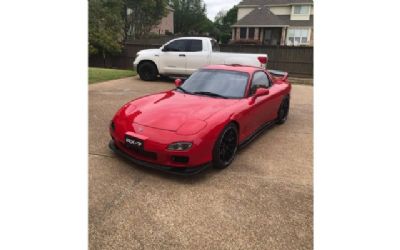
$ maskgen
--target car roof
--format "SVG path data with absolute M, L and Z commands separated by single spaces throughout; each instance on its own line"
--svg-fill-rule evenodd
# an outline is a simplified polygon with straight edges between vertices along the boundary
M 239 65 L 238 64 L 228 65 L 220 64 L 222 65 L 209 65 L 202 68 L 204 69 L 208 69 L 221 70 L 225 70 L 236 71 L 241 72 L 250 73 L 250 74 L 258 70 L 263 70 L 262 68 L 253 66 Z

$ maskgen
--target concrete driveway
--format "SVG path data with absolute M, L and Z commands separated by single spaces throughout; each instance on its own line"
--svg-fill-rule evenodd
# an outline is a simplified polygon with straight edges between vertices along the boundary
M 290 114 L 286 124 L 269 129 L 245 148 L 239 152 L 233 164 L 226 169 L 221 171 L 210 169 L 197 176 L 191 177 L 182 177 L 169 175 L 137 166 L 114 155 L 108 148 L 109 137 L 108 128 L 110 120 L 119 107 L 130 100 L 143 95 L 173 88 L 173 82 L 145 82 L 135 77 L 89 85 L 89 241 L 90 249 L 290 249 L 313 249 L 313 86 L 293 85 Z

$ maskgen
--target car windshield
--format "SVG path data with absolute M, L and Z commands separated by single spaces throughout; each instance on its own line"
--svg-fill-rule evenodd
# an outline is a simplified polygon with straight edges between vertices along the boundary
M 188 93 L 202 95 L 206 95 L 215 97 L 230 98 L 240 98 L 244 97 L 245 92 L 248 80 L 248 74 L 243 72 L 232 71 L 224 70 L 220 70 L 204 69 L 196 72 L 191 75 L 183 84 L 180 89 Z

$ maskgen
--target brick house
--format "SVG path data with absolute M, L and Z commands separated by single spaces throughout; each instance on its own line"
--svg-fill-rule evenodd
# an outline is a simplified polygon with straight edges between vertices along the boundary
M 232 26 L 232 32 L 231 43 L 246 43 L 272 45 L 281 45 L 298 46 L 300 45 L 313 46 L 313 0 L 244 0 L 239 3 L 238 7 L 237 22 Z
M 168 13 L 167 16 L 163 17 L 158 25 L 154 26 L 150 32 L 158 34 L 165 35 L 169 32 L 173 34 L 174 32 L 174 10 L 172 7 L 168 6 L 166 8 Z
M 167 13 L 167 15 L 161 18 L 158 24 L 152 27 L 150 31 L 150 33 L 162 35 L 169 35 L 166 33 L 174 33 L 174 9 L 171 7 L 167 5 L 166 7 Z M 131 25 L 128 30 L 128 36 L 133 36 L 135 31 L 135 29 L 133 25 Z M 132 16 L 132 9 L 128 8 L 127 11 L 128 19 L 134 18 Z

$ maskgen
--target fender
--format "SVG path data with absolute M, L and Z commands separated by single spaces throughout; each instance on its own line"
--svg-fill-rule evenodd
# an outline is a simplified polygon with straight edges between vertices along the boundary
M 137 70 L 138 65 L 143 62 L 148 61 L 149 61 L 155 64 L 159 72 L 159 73 L 163 73 L 162 70 L 162 68 L 160 68 L 159 56 L 161 52 L 161 50 L 159 49 L 149 49 L 145 50 L 142 50 L 138 52 L 134 61 L 133 64 L 134 69 Z

